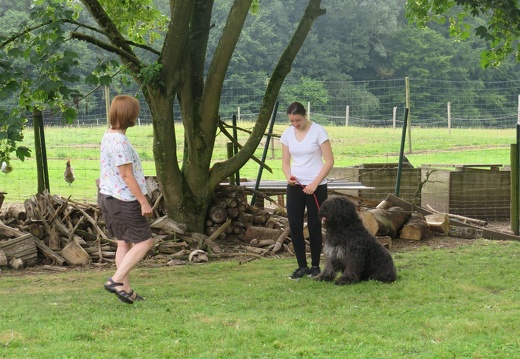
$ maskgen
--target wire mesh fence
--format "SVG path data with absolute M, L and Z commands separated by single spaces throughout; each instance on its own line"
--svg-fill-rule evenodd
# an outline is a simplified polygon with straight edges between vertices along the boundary
M 311 96 L 293 91 L 302 85 L 299 80 L 286 80 L 279 97 L 280 104 L 276 118 L 275 134 L 280 134 L 286 124 L 285 106 L 295 100 L 303 101 L 308 108 L 310 119 L 328 127 L 333 144 L 337 134 L 336 127 L 355 135 L 357 128 L 399 129 L 403 123 L 403 113 L 408 100 L 410 104 L 410 119 L 412 128 L 433 128 L 432 135 L 443 129 L 467 129 L 471 128 L 502 129 L 510 134 L 510 140 L 504 147 L 514 140 L 514 130 L 518 117 L 518 95 L 520 91 L 520 81 L 487 83 L 432 81 L 416 79 L 396 79 L 381 81 L 321 82 L 313 85 L 325 89 L 326 96 Z M 78 118 L 71 124 L 64 124 L 60 114 L 44 113 L 45 132 L 51 193 L 86 201 L 95 201 L 96 194 L 95 181 L 99 172 L 98 156 L 101 137 L 107 126 L 107 100 L 116 95 L 115 90 L 99 89 L 77 104 Z M 256 119 L 266 86 L 266 79 L 226 80 L 222 94 L 220 110 L 222 119 L 229 124 L 233 115 L 237 115 L 241 126 L 252 126 Z M 6 202 L 21 202 L 36 192 L 37 186 L 36 164 L 33 157 L 23 162 L 13 161 L 14 172 L 7 174 L 0 173 L 0 190 L 7 192 Z M 137 129 L 130 129 L 127 134 L 140 156 L 147 175 L 155 175 L 152 146 L 153 142 L 152 118 L 146 103 L 141 98 L 141 111 Z M 271 173 L 263 170 L 263 179 L 281 180 L 279 143 L 271 141 L 272 147 L 267 164 L 275 170 Z M 218 135 L 214 161 L 222 160 L 226 155 L 226 137 Z M 62 179 L 66 162 L 70 159 L 77 179 L 70 185 Z M 509 193 L 509 183 L 492 181 L 486 184 L 490 192 Z M 31 118 L 25 131 L 24 145 L 34 149 L 34 139 Z M 254 178 L 259 166 L 251 160 L 243 169 L 243 177 Z M 500 218 L 510 204 L 502 199 L 496 211 Z M 335 147 L 336 162 L 341 163 L 344 151 L 339 149 L 340 139 Z M 181 127 L 182 117 L 175 103 L 174 109 L 177 125 Z M 477 200 L 465 197 L 464 202 L 473 203 L 474 208 L 481 206 Z M 448 196 L 450 188 L 443 188 L 437 196 Z M 181 134 L 177 143 L 179 152 L 184 148 Z M 470 161 L 477 164 L 483 161 L 482 156 L 476 156 Z M 419 140 L 426 142 L 436 139 L 424 137 Z M 135 89 L 125 92 L 136 94 Z M 263 149 L 259 146 L 259 158 Z

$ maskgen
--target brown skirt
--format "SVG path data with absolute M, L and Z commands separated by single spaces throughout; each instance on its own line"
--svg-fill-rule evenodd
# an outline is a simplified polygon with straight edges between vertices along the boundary
M 98 199 L 98 203 L 101 209 L 107 229 L 110 235 L 118 240 L 122 240 L 126 242 L 137 243 L 150 239 L 153 235 L 147 218 L 142 215 L 140 202 L 136 201 L 126 202 L 104 194 L 99 193 Z

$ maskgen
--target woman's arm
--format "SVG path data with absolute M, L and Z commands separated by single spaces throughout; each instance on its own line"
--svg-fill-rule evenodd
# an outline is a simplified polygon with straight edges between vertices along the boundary
M 289 185 L 294 185 L 296 184 L 296 180 L 293 176 L 292 178 L 291 169 L 291 156 L 289 151 L 289 147 L 283 144 L 282 145 L 282 170 L 286 178 Z
M 118 166 L 118 170 L 121 177 L 130 190 L 131 192 L 141 205 L 142 215 L 147 216 L 152 214 L 152 209 L 147 199 L 142 192 L 139 185 L 136 180 L 133 173 L 132 163 L 129 163 Z
M 311 194 L 315 191 L 317 187 L 327 176 L 332 168 L 334 164 L 334 159 L 331 146 L 330 140 L 327 140 L 320 145 L 320 146 L 324 163 L 322 168 L 317 176 L 311 184 L 307 185 L 303 191 L 304 193 Z

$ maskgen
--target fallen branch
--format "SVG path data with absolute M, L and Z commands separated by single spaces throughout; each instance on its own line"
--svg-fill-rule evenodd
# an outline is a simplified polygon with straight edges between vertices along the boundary
M 290 229 L 288 225 L 287 225 L 283 232 L 280 235 L 277 239 L 272 249 L 272 252 L 275 253 L 279 251 L 281 249 L 284 242 L 289 235 L 290 233 Z
M 464 222 L 476 224 L 476 225 L 484 227 L 488 225 L 488 222 L 486 221 L 481 220 L 467 217 L 459 215 L 451 214 L 447 213 L 447 214 L 450 218 L 457 219 Z M 434 209 L 429 205 L 428 204 L 426 205 L 428 209 L 435 213 L 444 214 L 443 212 L 438 211 Z

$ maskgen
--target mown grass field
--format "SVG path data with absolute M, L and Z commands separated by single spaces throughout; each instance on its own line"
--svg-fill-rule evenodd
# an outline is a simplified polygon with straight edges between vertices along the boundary
M 296 265 L 294 259 L 263 259 L 241 264 L 238 260 L 177 267 L 148 268 L 143 265 L 133 271 L 133 286 L 147 300 L 131 305 L 123 304 L 101 287 L 112 269 L 78 270 L 50 274 L 43 269 L 21 274 L 0 271 L 0 358 L 26 358 L 283 358 L 517 358 L 520 351 L 520 326 L 519 277 L 520 243 L 478 240 L 455 248 L 443 249 L 422 248 L 410 251 L 392 253 L 398 270 L 398 281 L 392 284 L 368 282 L 342 287 L 305 278 L 295 282 L 287 278 Z
M 283 358 L 516 358 L 520 350 L 519 266 L 520 242 L 499 242 L 482 239 L 442 249 L 427 246 L 392 252 L 398 271 L 398 281 L 392 284 L 369 282 L 343 287 L 304 278 L 296 282 L 286 278 L 295 268 L 295 258 L 265 258 L 246 263 L 237 259 L 213 262 L 203 265 L 165 266 L 167 259 L 144 261 L 132 272 L 134 289 L 147 299 L 132 305 L 123 304 L 103 289 L 103 282 L 113 273 L 114 267 L 67 268 L 64 272 L 39 268 L 18 272 L 2 267 L 0 271 L 0 358 Z M 463 130 L 413 129 L 412 153 L 405 154 L 413 164 L 509 164 L 509 145 L 515 141 L 514 130 Z M 98 144 L 105 128 L 47 128 L 46 134 L 51 180 L 51 192 L 76 199 L 93 200 L 95 189 L 93 184 L 98 172 Z M 337 167 L 375 162 L 394 163 L 398 160 L 401 135 L 400 130 L 329 127 Z M 16 194 L 22 199 L 35 193 L 36 181 L 34 159 L 16 163 L 14 172 L 3 176 L 9 199 Z M 146 126 L 129 130 L 129 136 L 138 150 L 148 174 L 153 174 L 151 127 Z M 274 155 L 266 160 L 275 173 L 264 172 L 264 178 L 280 179 L 280 149 L 275 140 Z M 75 167 L 77 180 L 69 187 L 61 177 L 68 157 Z M 256 163 L 250 163 L 242 171 L 242 177 L 254 178 L 258 170 Z M 215 160 L 226 157 L 225 139 L 219 138 Z M 31 146 L 31 136 L 27 133 L 26 144 Z M 278 134 L 285 126 L 276 126 Z M 264 149 L 257 150 L 259 158 Z
M 407 158 L 416 166 L 423 164 L 499 164 L 508 165 L 510 161 L 510 145 L 516 142 L 514 126 L 510 129 L 468 129 L 412 128 L 411 136 L 407 135 L 404 148 Z M 66 197 L 71 196 L 76 200 L 94 201 L 96 196 L 95 181 L 99 173 L 99 142 L 106 127 L 75 127 L 47 127 L 45 132 L 51 192 Z M 327 126 L 327 130 L 331 139 L 336 167 L 359 165 L 366 163 L 398 163 L 402 134 L 401 129 L 347 127 Z M 8 193 L 5 202 L 20 202 L 37 192 L 36 162 L 33 156 L 23 161 L 13 160 L 14 171 L 7 175 L 0 173 L 0 190 Z M 151 124 L 129 129 L 127 134 L 138 151 L 147 175 L 155 175 L 152 145 L 153 137 Z M 266 164 L 273 171 L 263 170 L 261 178 L 274 180 L 282 179 L 281 166 L 281 148 L 279 142 L 275 137 L 267 151 Z M 213 159 L 216 163 L 227 157 L 227 138 L 221 134 L 217 138 Z M 259 165 L 251 159 L 240 171 L 241 177 L 255 179 L 259 171 Z M 66 159 L 70 159 L 76 173 L 76 180 L 70 187 L 63 179 Z M 34 149 L 34 141 L 32 129 L 27 129 L 23 145 Z M 183 147 L 183 130 L 181 125 L 176 125 L 179 152 Z M 288 124 L 277 124 L 274 129 L 274 134 L 279 136 Z M 256 157 L 261 158 L 265 148 L 263 142 L 256 151 Z M 244 143 L 248 136 L 243 132 L 239 132 L 239 142 Z M 240 128 L 252 129 L 253 123 L 239 123 Z

